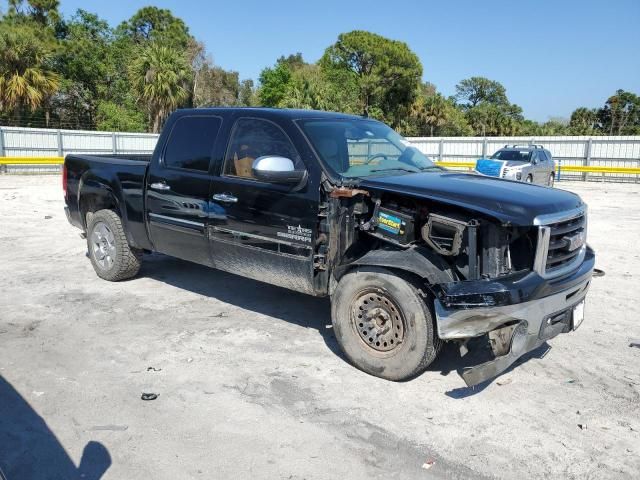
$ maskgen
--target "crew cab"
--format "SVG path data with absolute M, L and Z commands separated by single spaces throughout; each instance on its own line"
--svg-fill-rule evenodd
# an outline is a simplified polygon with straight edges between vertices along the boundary
M 576 194 L 538 186 L 446 170 L 436 165 L 389 127 L 375 120 L 337 113 L 276 109 L 218 108 L 176 111 L 169 117 L 152 156 L 67 155 L 62 172 L 67 219 L 85 234 L 90 260 L 98 276 L 111 282 L 129 279 L 139 272 L 145 252 L 158 252 L 308 294 L 330 297 L 334 333 L 348 360 L 367 373 L 391 380 L 404 380 L 418 375 L 436 358 L 443 342 L 456 342 L 463 353 L 472 344 L 491 348 L 492 358 L 461 370 L 466 384 L 474 385 L 496 376 L 523 355 L 559 334 L 576 329 L 581 324 L 595 257 L 586 242 L 587 207 Z

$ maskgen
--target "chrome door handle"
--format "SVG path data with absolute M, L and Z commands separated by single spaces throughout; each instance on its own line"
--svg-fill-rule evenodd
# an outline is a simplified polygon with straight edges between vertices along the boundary
M 164 191 L 170 190 L 170 186 L 163 182 L 158 182 L 150 184 L 150 187 L 151 189 Z
M 230 194 L 224 193 L 220 193 L 218 194 L 214 194 L 212 198 L 213 200 L 218 201 L 225 203 L 237 203 L 238 199 L 238 198 Z

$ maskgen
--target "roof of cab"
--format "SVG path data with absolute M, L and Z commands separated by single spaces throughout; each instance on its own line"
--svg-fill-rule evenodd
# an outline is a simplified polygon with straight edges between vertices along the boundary
M 259 114 L 263 116 L 294 120 L 299 119 L 346 119 L 362 119 L 363 117 L 351 114 L 313 110 L 297 109 L 285 109 L 257 107 L 213 107 L 209 108 L 200 108 L 180 109 L 175 112 L 181 115 L 185 115 L 197 113 L 218 113 L 225 114 L 240 113 L 248 115 L 255 114 Z

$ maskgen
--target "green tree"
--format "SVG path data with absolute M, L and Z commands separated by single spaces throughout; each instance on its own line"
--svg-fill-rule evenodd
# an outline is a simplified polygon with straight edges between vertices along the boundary
M 427 95 L 419 95 L 418 99 L 413 104 L 408 117 L 408 125 L 403 128 L 403 133 L 408 135 L 427 136 L 453 136 L 468 135 L 473 133 L 463 113 L 456 106 L 453 100 L 446 98 L 439 93 L 435 92 L 435 89 L 429 89 Z
M 312 65 L 308 64 L 298 68 L 291 73 L 291 78 L 287 85 L 284 96 L 278 106 L 288 108 L 293 108 L 323 110 L 333 111 L 338 110 L 349 113 L 353 113 L 354 105 L 349 103 L 347 98 L 344 95 L 344 91 L 328 81 L 321 68 L 317 65 Z
M 580 107 L 573 111 L 570 118 L 569 125 L 572 134 L 577 135 L 590 135 L 594 133 L 597 121 L 597 111 L 593 109 L 589 109 L 584 107 Z
M 382 116 L 396 126 L 399 122 L 401 115 L 411 104 L 415 97 L 422 73 L 422 66 L 418 58 L 409 48 L 406 43 L 389 39 L 370 32 L 356 31 L 340 34 L 336 43 L 328 47 L 319 63 L 335 84 L 344 85 L 348 88 L 352 85 L 356 87 L 360 110 L 364 116 Z
M 59 4 L 59 0 L 8 0 L 9 7 L 8 12 L 9 17 L 20 17 L 29 19 L 34 21 L 41 25 L 48 26 L 54 26 L 60 19 L 60 15 L 58 10 Z
M 466 117 L 475 134 L 479 136 L 505 136 L 514 135 L 518 133 L 522 119 L 521 114 L 518 113 L 519 107 L 515 106 L 509 111 L 499 105 L 488 103 L 481 103 L 476 106 L 468 109 L 466 112 Z
M 473 108 L 483 103 L 487 103 L 497 105 L 506 105 L 509 103 L 506 95 L 506 89 L 499 82 L 488 79 L 484 77 L 473 77 L 463 80 L 455 86 L 456 92 L 455 98 L 466 108 Z
M 61 22 L 58 28 L 58 35 L 61 41 L 55 60 L 56 70 L 63 78 L 60 91 L 54 100 L 58 116 L 60 120 L 80 128 L 94 125 L 97 103 L 106 96 L 108 89 L 107 82 L 109 78 L 110 68 L 108 61 L 110 47 L 113 36 L 108 24 L 97 16 L 86 11 L 79 9 L 73 17 L 68 21 Z
M 15 25 L 5 23 L 0 25 L 0 110 L 13 110 L 18 126 L 26 109 L 33 111 L 42 106 L 58 89 L 60 85 L 60 76 L 53 71 L 51 64 L 52 52 L 53 47 L 38 29 L 27 24 Z
M 136 132 L 143 132 L 147 129 L 144 114 L 137 109 L 130 106 L 122 105 L 107 101 L 102 101 L 97 104 L 96 123 L 97 129 L 107 131 Z
M 257 97 L 257 93 L 252 79 L 246 79 L 241 81 L 239 89 L 238 98 L 238 105 L 241 106 L 246 106 L 246 107 L 259 105 L 258 104 L 259 101 Z
M 183 54 L 172 48 L 158 43 L 152 43 L 145 48 L 131 66 L 129 74 L 133 91 L 137 93 L 138 101 L 147 111 L 151 121 L 153 133 L 158 133 L 168 114 L 185 103 L 189 97 L 188 83 L 191 79 L 191 71 L 188 63 Z
M 188 28 L 182 19 L 174 16 L 170 10 L 150 6 L 139 9 L 128 21 L 123 22 L 118 28 L 119 34 L 127 36 L 136 43 L 143 44 L 151 42 L 158 41 L 173 48 L 185 50 L 188 48 L 191 38 Z
M 598 119 L 601 125 L 602 130 L 610 135 L 632 135 L 640 133 L 640 98 L 636 94 L 619 89 L 614 95 L 608 98 L 603 108 L 598 111 Z
M 269 67 L 262 70 L 259 79 L 260 84 L 259 97 L 261 105 L 268 107 L 277 107 L 284 99 L 287 93 L 292 76 L 291 68 L 284 62 L 280 62 L 273 67 Z
M 197 84 L 194 90 L 193 107 L 228 106 L 237 105 L 240 87 L 238 72 L 225 70 L 217 66 L 205 66 L 198 74 Z
M 286 57 L 284 56 L 279 57 L 276 64 L 284 64 L 288 66 L 291 71 L 294 71 L 307 65 L 303 58 L 302 54 L 299 51 L 295 54 L 291 54 Z

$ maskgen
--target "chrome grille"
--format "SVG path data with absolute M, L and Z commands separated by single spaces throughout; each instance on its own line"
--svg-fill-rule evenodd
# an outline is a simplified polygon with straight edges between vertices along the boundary
M 546 262 L 546 271 L 548 272 L 573 262 L 580 252 L 586 240 L 586 217 L 583 215 L 570 220 L 549 225 L 550 230 L 550 234 L 548 250 Z
M 535 222 L 539 227 L 538 243 L 534 267 L 535 271 L 546 278 L 558 276 L 574 270 L 583 260 L 586 249 L 587 216 L 586 206 L 572 211 L 538 217 Z

